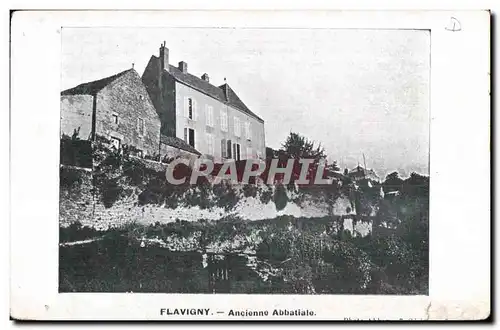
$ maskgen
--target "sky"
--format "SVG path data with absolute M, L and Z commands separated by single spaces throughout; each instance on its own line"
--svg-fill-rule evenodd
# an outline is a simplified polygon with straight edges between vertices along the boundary
M 278 149 L 291 131 L 299 133 L 323 146 L 330 160 L 335 160 L 342 169 L 363 165 L 363 153 L 368 168 L 373 168 L 381 178 L 394 170 L 407 177 L 413 171 L 428 175 L 429 154 L 430 56 L 430 33 L 425 30 L 329 29 L 166 28 L 62 28 L 61 91 L 85 82 L 103 78 L 131 68 L 133 63 L 136 70 L 141 76 L 152 54 L 158 56 L 160 44 L 165 40 L 170 56 L 170 64 L 175 65 L 180 61 L 188 62 L 188 72 L 198 76 L 208 72 L 212 85 L 224 84 L 224 78 L 247 106 L 265 121 L 266 146 Z

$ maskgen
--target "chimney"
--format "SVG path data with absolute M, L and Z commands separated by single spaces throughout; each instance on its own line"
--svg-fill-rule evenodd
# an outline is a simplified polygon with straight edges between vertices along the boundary
M 178 66 L 179 70 L 183 72 L 183 73 L 187 73 L 187 63 L 183 61 L 180 61 Z
M 160 70 L 163 71 L 164 70 L 169 71 L 169 49 L 165 47 L 166 42 L 164 40 L 164 42 L 161 46 L 159 52 L 160 66 Z
M 207 82 L 209 82 L 209 77 L 207 73 L 204 73 L 201 77 L 201 79 Z

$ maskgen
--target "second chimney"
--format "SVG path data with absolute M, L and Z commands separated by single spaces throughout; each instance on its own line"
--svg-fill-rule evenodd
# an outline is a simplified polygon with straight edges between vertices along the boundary
M 186 73 L 187 73 L 187 63 L 183 61 L 180 61 L 178 67 L 181 72 Z
M 201 79 L 207 82 L 209 82 L 209 77 L 207 73 L 204 73 L 201 77 Z

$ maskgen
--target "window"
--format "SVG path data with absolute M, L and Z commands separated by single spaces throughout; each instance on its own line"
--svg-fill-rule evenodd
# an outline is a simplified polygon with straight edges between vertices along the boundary
M 220 116 L 221 120 L 221 130 L 227 132 L 228 128 L 228 118 L 227 109 L 223 109 L 221 112 Z
M 214 153 L 214 135 L 209 133 L 207 133 L 207 147 L 208 151 L 207 152 L 209 155 L 213 155 Z
M 205 109 L 206 123 L 207 126 L 212 127 L 214 126 L 213 111 L 213 107 L 207 105 Z
M 194 148 L 195 146 L 195 133 L 194 129 L 188 128 L 184 128 L 184 141 Z
M 240 122 L 240 121 L 238 117 L 234 117 L 234 132 L 235 136 L 239 137 L 241 133 Z
M 118 150 L 120 149 L 121 141 L 120 139 L 115 137 L 111 137 L 111 142 L 112 146 Z
M 113 113 L 112 116 L 112 123 L 116 125 L 119 123 L 119 117 L 117 113 Z
M 196 108 L 196 101 L 195 99 L 186 97 L 185 99 L 184 106 L 184 116 L 189 119 L 192 120 L 196 120 L 197 115 Z
M 140 118 L 138 118 L 137 121 L 137 131 L 140 136 L 144 136 L 145 134 L 145 124 L 144 119 Z
M 246 138 L 247 140 L 251 140 L 251 126 L 250 122 L 245 122 L 245 130 Z

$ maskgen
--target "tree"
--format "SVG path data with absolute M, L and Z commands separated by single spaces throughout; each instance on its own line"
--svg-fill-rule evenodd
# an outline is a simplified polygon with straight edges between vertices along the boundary
M 321 160 L 326 158 L 326 154 L 323 147 L 320 144 L 316 146 L 314 142 L 309 140 L 305 137 L 297 133 L 290 132 L 290 134 L 282 145 L 282 149 L 287 156 L 294 158 L 311 158 L 317 161 Z
M 400 178 L 399 173 L 395 171 L 387 175 L 385 180 L 383 184 L 384 188 L 385 191 L 386 189 L 386 192 L 391 191 L 400 190 L 404 180 Z

